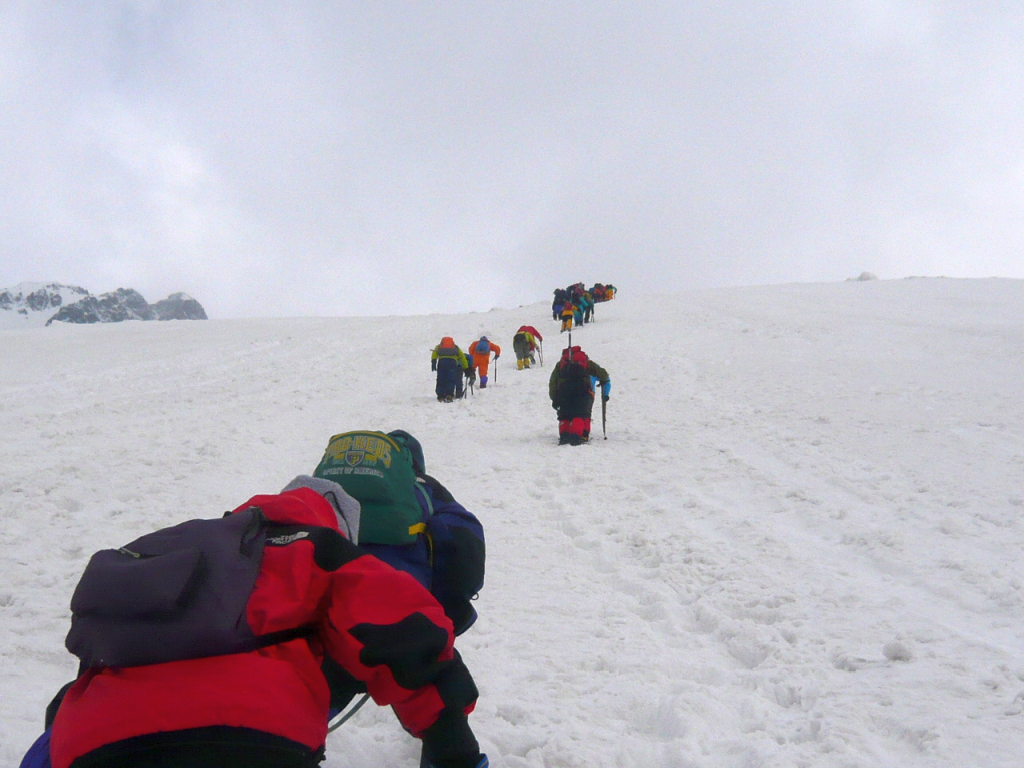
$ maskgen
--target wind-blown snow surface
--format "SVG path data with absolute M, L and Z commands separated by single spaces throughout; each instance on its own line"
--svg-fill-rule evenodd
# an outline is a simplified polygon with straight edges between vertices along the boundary
M 488 534 L 488 572 L 478 624 L 458 642 L 482 692 L 472 723 L 495 766 L 1020 766 L 1024 751 L 1024 281 L 922 279 L 718 290 L 655 298 L 623 296 L 597 307 L 597 321 L 573 336 L 613 377 L 607 436 L 581 448 L 559 447 L 545 385 L 561 340 L 544 304 L 472 315 L 369 319 L 296 319 L 123 324 L 0 332 L 0 515 L 0 763 L 12 766 L 40 731 L 45 703 L 77 667 L 63 647 L 71 591 L 91 552 L 191 516 L 212 516 L 313 469 L 331 434 L 348 429 L 408 429 L 424 444 L 428 468 L 482 519 Z M 436 403 L 428 351 L 445 334 L 464 345 L 482 332 L 504 347 L 493 386 L 462 403 Z M 416 765 L 419 750 L 387 710 L 370 707 L 329 738 L 327 766 Z M 509 338 L 522 322 L 548 330 L 545 368 L 516 372 Z

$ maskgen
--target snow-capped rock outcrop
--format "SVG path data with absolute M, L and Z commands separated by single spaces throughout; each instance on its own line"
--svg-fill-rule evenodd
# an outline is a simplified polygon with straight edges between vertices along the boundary
M 84 288 L 53 283 L 23 283 L 0 293 L 0 328 L 21 328 L 47 326 L 54 322 L 82 324 L 120 322 L 128 320 L 183 320 L 208 319 L 205 311 L 198 301 L 184 293 L 175 293 L 153 305 L 149 304 L 139 292 L 125 287 L 96 297 Z
M 204 309 L 199 302 L 185 293 L 180 292 L 172 294 L 166 299 L 159 301 L 151 306 L 155 312 L 158 320 L 204 320 L 208 319 Z
M 0 292 L 0 327 L 9 328 L 38 327 L 42 325 L 64 306 L 74 303 L 90 295 L 85 288 L 54 283 L 25 282 Z
M 157 315 L 143 297 L 136 290 L 123 288 L 97 297 L 90 295 L 72 304 L 64 306 L 46 322 L 47 326 L 55 321 L 82 324 L 117 322 L 128 320 L 153 320 Z

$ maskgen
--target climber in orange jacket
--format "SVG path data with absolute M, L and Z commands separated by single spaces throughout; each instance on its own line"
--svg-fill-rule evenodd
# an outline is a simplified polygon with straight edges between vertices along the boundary
M 493 351 L 495 362 L 500 356 L 501 350 L 499 346 L 489 341 L 486 336 L 481 336 L 479 339 L 471 343 L 468 350 L 469 354 L 473 358 L 473 362 L 478 371 L 480 384 L 480 389 L 486 388 L 488 380 L 488 372 L 491 354 Z

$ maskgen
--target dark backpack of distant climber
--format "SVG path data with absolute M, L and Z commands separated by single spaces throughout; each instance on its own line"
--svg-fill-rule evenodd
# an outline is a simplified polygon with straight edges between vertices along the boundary
M 554 295 L 552 305 L 552 314 L 554 320 L 560 320 L 562 308 L 569 297 L 565 289 L 559 288 L 554 290 Z
M 439 402 L 451 402 L 455 399 L 463 397 L 463 377 L 470 368 L 470 363 L 463 351 L 456 345 L 452 337 L 446 335 L 434 349 L 431 356 L 431 370 L 436 372 L 435 393 Z
M 513 337 L 513 349 L 516 356 L 518 370 L 528 369 L 535 361 L 535 353 L 538 343 L 542 341 L 542 337 L 535 327 L 522 325 Z
M 559 423 L 559 444 L 579 445 L 589 441 L 591 428 L 591 418 L 595 397 L 594 381 L 600 382 L 603 401 L 607 401 L 610 395 L 611 383 L 607 371 L 587 356 L 578 345 L 564 349 L 561 358 L 552 371 L 549 381 L 549 395 L 552 405 L 556 409 Z
M 501 347 L 489 340 L 487 336 L 483 336 L 469 344 L 468 355 L 471 359 L 471 365 L 477 370 L 481 389 L 486 388 L 488 383 L 489 364 L 493 353 L 495 364 L 501 353 Z

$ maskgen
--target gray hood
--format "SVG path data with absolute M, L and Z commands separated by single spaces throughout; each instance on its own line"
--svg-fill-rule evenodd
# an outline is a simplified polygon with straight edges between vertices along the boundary
M 352 543 L 358 544 L 361 509 L 359 502 L 345 492 L 342 486 L 330 480 L 304 475 L 299 475 L 283 488 L 282 493 L 299 488 L 309 488 L 322 496 L 330 503 L 336 514 L 340 529 Z

